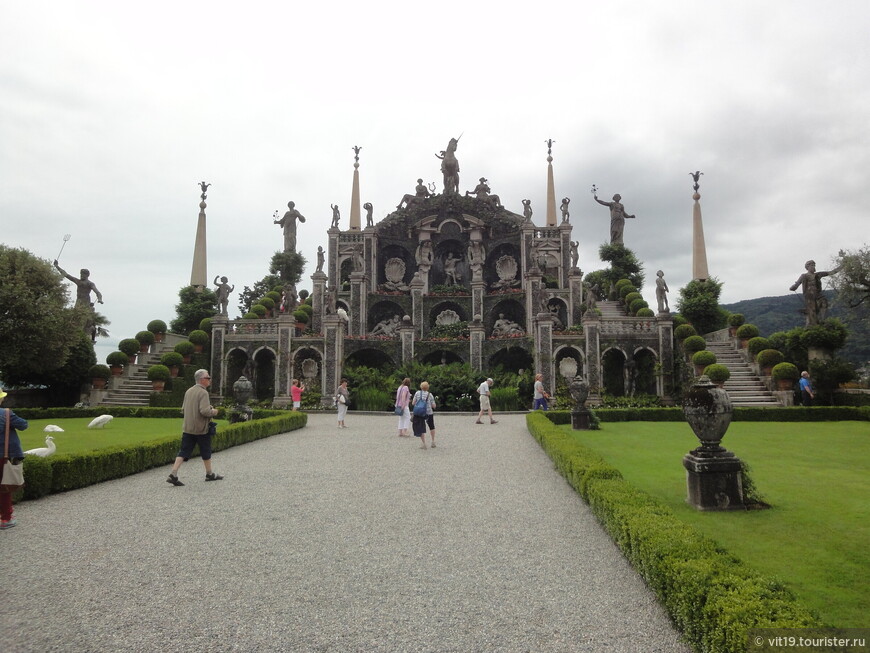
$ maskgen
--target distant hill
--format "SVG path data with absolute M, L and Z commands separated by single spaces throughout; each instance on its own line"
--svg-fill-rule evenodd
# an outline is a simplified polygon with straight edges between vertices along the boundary
M 723 305 L 725 309 L 733 313 L 742 313 L 746 318 L 746 322 L 757 326 L 764 337 L 778 331 L 786 331 L 805 324 L 805 316 L 798 311 L 803 307 L 803 299 L 799 293 L 789 295 L 751 299 Z M 833 291 L 825 291 L 831 306 L 828 317 L 838 317 L 848 326 L 850 334 L 846 344 L 840 354 L 858 367 L 870 361 L 870 307 L 864 309 L 856 319 L 836 304 Z

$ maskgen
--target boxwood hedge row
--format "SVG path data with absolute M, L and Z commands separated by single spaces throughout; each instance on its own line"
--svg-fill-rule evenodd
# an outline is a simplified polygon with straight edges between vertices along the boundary
M 732 421 L 771 421 L 794 422 L 827 421 L 870 421 L 870 406 L 834 406 L 800 407 L 785 408 L 735 407 L 732 413 Z M 602 408 L 594 409 L 594 413 L 601 422 L 645 421 L 686 421 L 682 409 L 677 407 L 667 408 Z M 571 422 L 571 411 L 550 411 L 546 414 L 554 424 L 567 424 Z
M 774 579 L 762 576 L 726 552 L 715 543 L 681 521 L 663 503 L 628 484 L 618 471 L 595 452 L 579 443 L 554 424 L 562 416 L 538 411 L 527 415 L 528 428 L 566 479 L 588 504 L 605 529 L 656 595 L 692 647 L 699 651 L 745 652 L 748 630 L 755 628 L 799 628 L 822 627 L 822 623 L 796 600 L 790 592 Z M 605 421 L 604 410 L 595 412 Z
M 133 446 L 113 447 L 85 453 L 50 456 L 46 458 L 27 456 L 24 461 L 25 489 L 17 494 L 17 498 L 34 499 L 52 493 L 70 490 L 137 473 L 153 467 L 171 463 L 176 456 L 180 442 L 180 434 Z M 304 427 L 307 422 L 307 415 L 301 412 L 279 411 L 255 411 L 255 420 L 229 425 L 219 429 L 212 441 L 213 450 L 218 451 L 266 437 Z M 179 409 L 123 408 L 91 409 L 94 416 L 109 413 L 117 416 L 148 417 L 179 417 Z M 81 409 L 70 415 L 59 414 L 68 409 L 22 410 L 20 416 L 30 419 L 73 417 L 87 417 L 92 416 Z

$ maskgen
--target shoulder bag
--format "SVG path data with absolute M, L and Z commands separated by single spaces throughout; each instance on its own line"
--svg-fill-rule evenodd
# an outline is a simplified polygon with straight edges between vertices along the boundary
M 5 433 L 4 458 L 7 459 L 3 467 L 2 474 L 2 480 L 0 480 L 0 491 L 8 493 L 14 492 L 24 486 L 23 463 L 13 464 L 8 458 L 10 424 L 11 416 L 8 407 L 5 411 Z

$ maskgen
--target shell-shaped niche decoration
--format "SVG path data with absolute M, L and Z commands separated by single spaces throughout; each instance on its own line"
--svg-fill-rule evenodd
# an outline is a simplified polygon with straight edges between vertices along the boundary
M 315 378 L 318 374 L 318 365 L 316 361 L 310 358 L 306 358 L 308 359 L 303 360 L 301 365 L 302 373 L 303 378 L 307 379 L 311 379 Z
M 461 320 L 460 316 L 454 311 L 449 309 L 443 311 L 436 317 L 435 324 L 438 325 L 445 325 L 454 324 L 460 322 Z
M 578 369 L 577 361 L 572 357 L 564 357 L 559 364 L 559 373 L 564 378 L 570 379 L 577 375 Z
M 385 276 L 388 281 L 394 284 L 401 284 L 404 278 L 406 267 L 405 262 L 399 258 L 391 258 L 386 261 L 385 268 Z
M 500 280 L 491 285 L 495 288 L 505 288 L 519 285 L 519 280 L 516 278 L 518 270 L 518 265 L 516 259 L 510 255 L 503 255 L 497 260 L 495 268 Z

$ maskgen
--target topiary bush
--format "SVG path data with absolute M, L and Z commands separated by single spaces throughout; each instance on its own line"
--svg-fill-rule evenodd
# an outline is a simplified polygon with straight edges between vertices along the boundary
M 209 334 L 202 330 L 193 330 L 188 336 L 189 341 L 195 345 L 205 346 L 210 342 L 210 338 Z
M 129 357 L 134 356 L 139 352 L 141 347 L 139 341 L 132 338 L 122 339 L 118 345 L 118 349 Z
M 135 339 L 142 345 L 153 345 L 156 339 L 154 333 L 149 330 L 144 330 L 146 331 L 141 331 L 136 334 Z
M 260 316 L 253 312 L 247 312 L 243 317 L 243 319 L 251 320 L 260 318 Z
M 160 320 L 153 320 L 147 324 L 147 329 L 148 331 L 155 334 L 165 334 L 167 330 L 167 325 L 164 321 Z
M 760 351 L 756 356 L 756 362 L 763 368 L 771 368 L 783 362 L 785 358 L 783 354 L 779 350 L 770 348 Z
M 730 371 L 726 366 L 716 363 L 709 365 L 704 369 L 704 373 L 715 385 L 723 385 L 730 377 Z
M 654 317 L 655 315 L 654 311 L 647 307 L 643 307 L 638 310 L 636 314 L 637 317 Z
M 833 318 L 826 320 L 820 324 L 806 328 L 800 336 L 800 343 L 806 348 L 818 348 L 832 351 L 843 347 L 848 337 L 848 331 L 844 324 L 838 319 Z
M 638 299 L 642 299 L 642 295 L 636 291 L 632 291 L 626 295 L 623 299 L 624 299 L 626 305 L 630 305 L 634 301 Z
M 294 318 L 298 323 L 307 324 L 309 320 L 309 315 L 306 311 L 301 309 L 297 309 L 292 313 Z
M 148 368 L 147 373 L 147 378 L 151 381 L 167 381 L 172 377 L 169 369 L 166 365 L 158 364 Z
M 160 360 L 161 364 L 170 367 L 175 367 L 183 365 L 183 355 L 175 351 L 170 351 L 172 352 L 167 352 L 162 355 Z
M 114 367 L 123 367 L 129 364 L 129 355 L 121 351 L 115 351 L 108 354 L 106 358 L 106 362 L 109 366 Z
M 97 364 L 90 367 L 87 374 L 88 377 L 93 379 L 96 378 L 101 378 L 106 380 L 111 376 L 111 372 L 108 366 L 100 364 Z
M 790 362 L 781 362 L 773 367 L 771 374 L 774 380 L 781 380 L 796 381 L 800 375 L 798 368 Z
M 174 351 L 184 356 L 189 356 L 193 354 L 195 350 L 194 344 L 189 341 L 181 341 L 174 346 Z
M 630 284 L 621 286 L 618 292 L 620 298 L 624 300 L 630 293 L 637 292 L 637 289 L 633 285 Z
M 745 322 L 745 317 L 743 314 L 735 313 L 728 316 L 728 325 L 734 327 L 738 327 L 742 326 Z
M 697 335 L 697 332 L 693 326 L 686 323 L 675 327 L 674 332 L 674 336 L 677 341 L 683 341 L 688 337 Z
M 736 336 L 742 340 L 747 340 L 756 337 L 760 335 L 760 331 L 755 325 L 751 324 L 743 324 L 738 328 L 736 332 Z
M 771 344 L 767 338 L 757 336 L 750 339 L 747 344 L 747 349 L 751 356 L 755 357 L 760 351 L 771 348 Z
M 250 313 L 256 314 L 260 319 L 266 316 L 267 310 L 265 306 L 258 303 L 251 306 Z
M 687 337 L 683 340 L 682 345 L 685 351 L 690 354 L 706 349 L 706 342 L 703 337 L 696 335 Z
M 672 319 L 674 327 L 675 328 L 688 324 L 688 320 L 679 313 L 674 313 L 676 314 L 672 314 Z
M 702 350 L 695 352 L 692 356 L 692 360 L 693 364 L 703 368 L 713 364 L 717 361 L 715 354 L 711 351 L 707 350 Z
M 276 303 L 271 297 L 267 296 L 261 298 L 258 303 L 266 307 L 267 311 L 271 311 L 275 307 Z
M 644 308 L 648 308 L 648 304 L 642 297 L 631 302 L 629 306 L 629 309 L 632 314 L 636 314 L 639 309 Z
M 212 330 L 212 318 L 203 318 L 199 324 L 199 329 L 206 332 L 210 334 Z

